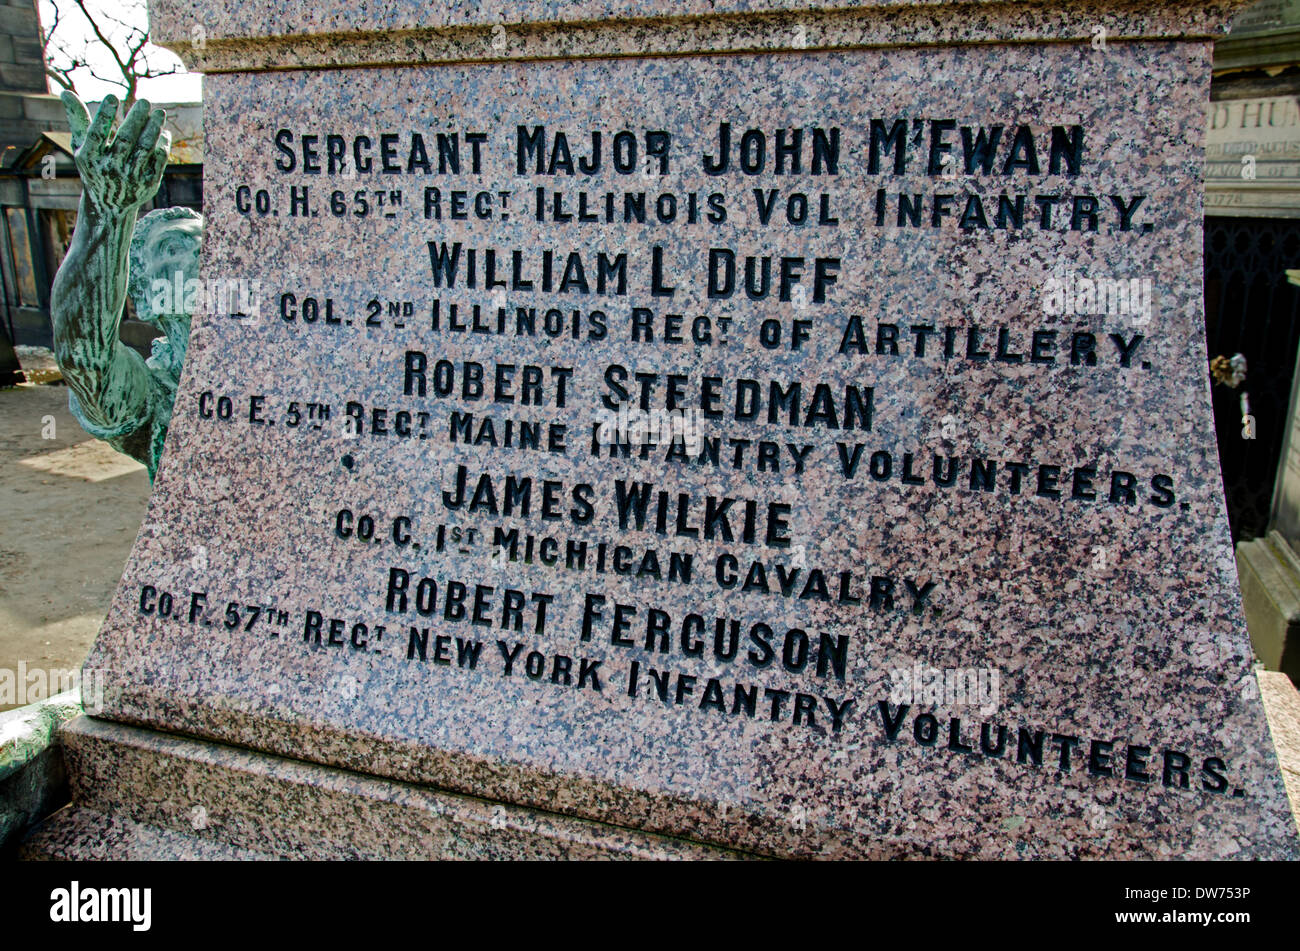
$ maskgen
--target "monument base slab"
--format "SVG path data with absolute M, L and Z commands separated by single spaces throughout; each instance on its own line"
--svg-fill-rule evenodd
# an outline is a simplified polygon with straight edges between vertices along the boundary
M 61 735 L 74 802 L 35 828 L 20 847 L 20 857 L 31 859 L 312 859 L 711 859 L 736 857 L 740 854 L 689 842 L 430 789 L 82 716 L 65 726 Z

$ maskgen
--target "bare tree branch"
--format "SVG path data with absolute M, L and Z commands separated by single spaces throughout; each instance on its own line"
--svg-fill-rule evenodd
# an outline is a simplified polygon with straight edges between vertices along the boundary
M 129 108 L 135 100 L 138 87 L 142 81 L 186 72 L 183 65 L 158 66 L 154 57 L 162 51 L 150 44 L 145 4 L 139 0 L 128 0 L 118 6 L 139 15 L 134 21 L 102 10 L 93 9 L 90 0 L 46 0 L 53 13 L 52 22 L 42 29 L 48 76 L 58 87 L 75 91 L 77 73 L 122 89 L 124 107 Z M 84 28 L 73 19 L 84 19 L 91 35 L 84 36 Z M 92 56 L 91 52 L 102 49 L 103 55 Z M 111 75 L 102 75 L 106 67 L 111 70 Z M 92 59 L 97 60 L 97 67 L 90 64 Z
M 57 83 L 62 88 L 69 91 L 75 91 L 72 81 L 66 76 L 59 71 L 52 68 L 47 67 L 46 71 L 46 75 Z
M 42 43 L 43 47 L 48 45 L 58 29 L 61 19 L 61 12 L 56 2 L 52 4 L 54 14 L 53 23 L 47 27 L 43 27 Z

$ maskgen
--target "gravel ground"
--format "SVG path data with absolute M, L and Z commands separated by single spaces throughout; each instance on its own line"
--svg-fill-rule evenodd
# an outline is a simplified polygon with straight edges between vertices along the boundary
M 85 434 L 68 413 L 65 386 L 27 384 L 0 391 L 0 711 L 37 699 L 36 693 L 57 686 L 57 672 L 78 669 L 102 622 L 146 509 L 150 486 L 145 468 Z M 26 675 L 26 684 L 18 679 L 20 668 Z

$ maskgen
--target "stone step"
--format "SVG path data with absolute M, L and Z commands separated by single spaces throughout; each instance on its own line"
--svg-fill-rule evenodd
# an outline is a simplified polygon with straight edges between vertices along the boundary
M 19 856 L 36 859 L 210 858 L 235 859 L 431 859 L 608 858 L 677 859 L 735 858 L 739 854 L 700 844 L 494 802 L 83 716 L 64 726 L 61 736 L 72 788 L 72 804 L 39 824 L 20 845 Z
M 18 856 L 26 860 L 67 861 L 235 860 L 272 860 L 282 857 L 238 847 L 214 838 L 206 839 L 197 834 L 180 832 L 97 811 L 73 804 L 66 807 L 36 828 L 23 843 Z

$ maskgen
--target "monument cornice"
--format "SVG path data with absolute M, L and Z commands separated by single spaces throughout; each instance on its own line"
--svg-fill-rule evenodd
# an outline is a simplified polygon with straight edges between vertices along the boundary
M 560 4 L 541 2 L 430 5 L 395 1 L 378 10 L 367 4 L 256 1 L 210 10 L 202 0 L 150 0 L 153 41 L 177 53 L 189 69 L 206 73 L 505 61 L 657 56 L 1041 42 L 1064 43 L 1191 37 L 1221 37 L 1247 0 L 1153 2 L 1149 0 L 1106 0 L 1079 8 L 1041 0 L 859 0 L 813 11 L 782 0 L 693 0 L 673 5 L 624 0 Z

